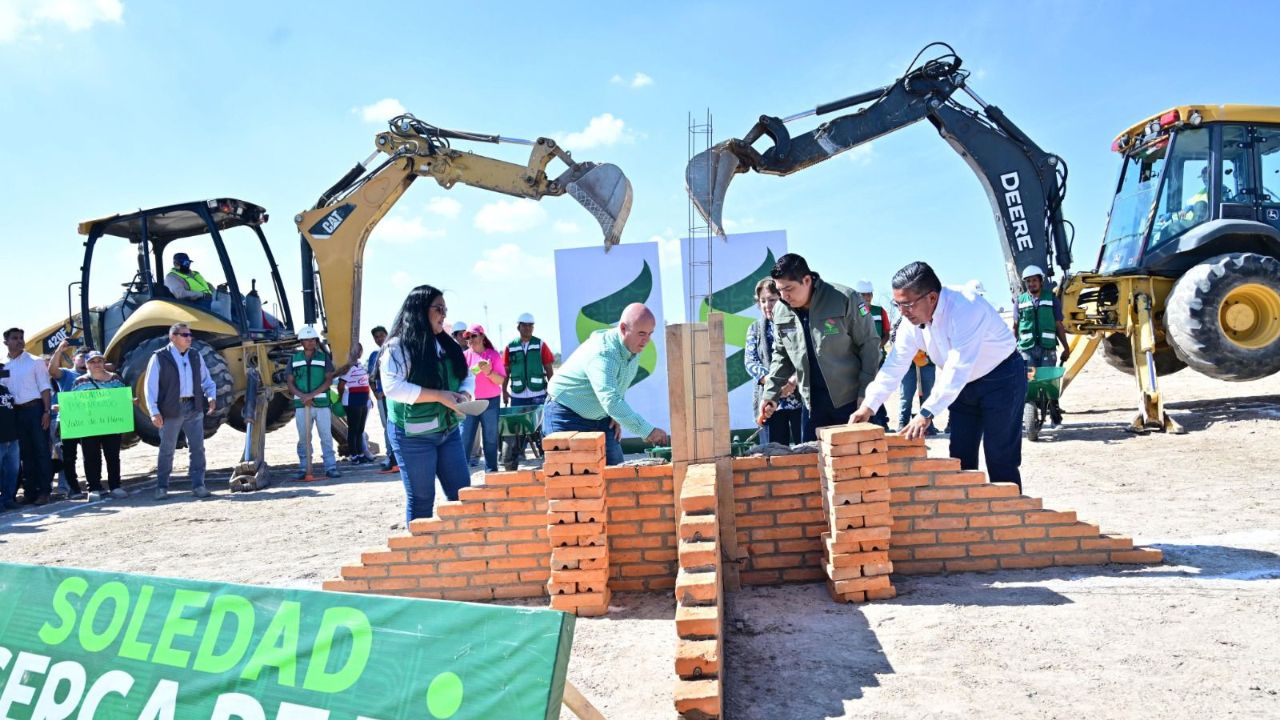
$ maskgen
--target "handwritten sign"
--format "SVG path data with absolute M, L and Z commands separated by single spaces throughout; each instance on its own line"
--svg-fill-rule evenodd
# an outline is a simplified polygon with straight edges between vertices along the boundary
M 134 428 L 134 418 L 132 388 L 127 387 L 67 392 L 58 394 L 59 416 L 62 439 L 68 439 L 132 432 Z

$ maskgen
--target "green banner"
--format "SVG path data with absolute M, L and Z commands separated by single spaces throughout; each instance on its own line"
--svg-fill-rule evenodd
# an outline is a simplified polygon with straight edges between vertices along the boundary
M 236 585 L 28 565 L 0 564 L 0 717 L 8 719 L 251 720 L 558 719 L 574 625 L 574 616 L 550 610 Z
M 60 431 L 62 439 L 69 439 L 132 432 L 134 427 L 133 397 L 131 387 L 112 388 L 58 393 Z

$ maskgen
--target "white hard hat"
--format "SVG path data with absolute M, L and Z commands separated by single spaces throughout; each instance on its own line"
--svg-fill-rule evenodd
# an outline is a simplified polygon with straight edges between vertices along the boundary
M 299 340 L 305 340 L 309 339 L 316 340 L 320 340 L 320 335 L 313 326 L 307 325 L 300 329 L 297 336 Z
M 520 315 L 517 320 L 517 324 L 534 324 L 535 322 L 534 316 L 532 314 L 525 312 Z
M 985 287 L 981 280 L 973 279 L 966 286 L 974 293 L 980 295 L 985 295 Z
M 1038 275 L 1044 278 L 1044 271 L 1039 266 L 1033 265 L 1029 265 L 1022 271 L 1021 277 L 1024 281 L 1030 277 Z
M 865 294 L 866 293 L 874 293 L 873 284 L 868 280 L 863 279 L 856 282 L 854 288 L 856 292 Z
M 465 322 L 461 321 L 456 321 L 452 327 L 451 334 L 461 332 L 465 332 L 468 326 Z

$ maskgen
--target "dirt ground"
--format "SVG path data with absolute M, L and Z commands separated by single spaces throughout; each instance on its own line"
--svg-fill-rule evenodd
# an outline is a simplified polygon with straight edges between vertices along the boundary
M 898 579 L 898 599 L 859 606 L 836 606 L 820 584 L 748 589 L 730 596 L 726 653 L 726 717 L 736 719 L 897 718 L 1219 718 L 1280 717 L 1280 468 L 1280 377 L 1240 385 L 1214 382 L 1187 370 L 1162 380 L 1172 415 L 1189 430 L 1186 436 L 1124 434 L 1135 392 L 1133 380 L 1109 368 L 1098 358 L 1065 397 L 1066 425 L 1023 449 L 1026 493 L 1044 498 L 1046 508 L 1078 511 L 1080 518 L 1164 551 L 1166 563 L 1155 567 L 1088 567 Z M 126 452 L 129 500 L 57 503 L 34 512 L 0 514 L 0 560 L 311 589 L 403 526 L 403 493 L 397 477 L 352 469 L 340 479 L 234 495 L 226 493 L 227 470 L 242 448 L 243 436 L 227 429 L 209 445 L 213 498 L 199 502 L 183 491 L 158 504 L 150 499 L 155 449 L 141 446 Z M 611 719 L 671 718 L 674 602 L 666 595 L 617 595 L 608 618 L 578 620 L 569 678 Z M 269 460 L 278 467 L 295 461 L 292 426 L 270 436 Z M 931 441 L 932 454 L 945 455 L 946 439 Z

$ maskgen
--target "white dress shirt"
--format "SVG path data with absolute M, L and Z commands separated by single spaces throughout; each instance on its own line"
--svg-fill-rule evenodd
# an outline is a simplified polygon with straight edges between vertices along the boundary
M 176 364 L 178 371 L 180 398 L 194 398 L 195 391 L 193 387 L 188 355 L 195 351 L 189 348 L 186 354 L 179 352 L 171 342 L 167 347 Z M 160 388 L 160 373 L 157 356 L 152 355 L 147 368 L 146 399 L 149 413 L 153 416 L 160 414 L 158 403 Z M 207 364 L 201 362 L 201 390 L 209 402 L 216 400 L 217 388 L 209 373 Z
M 47 365 L 43 359 L 24 351 L 18 357 L 10 359 L 7 355 L 2 356 L 4 366 L 10 373 L 10 377 L 4 380 L 4 384 L 8 387 L 14 399 L 14 404 L 24 404 L 41 398 L 43 392 L 52 390 Z
M 416 404 L 420 393 L 424 388 L 409 381 L 407 367 L 398 338 L 391 338 L 382 347 L 378 360 L 382 390 L 386 399 L 406 404 Z M 467 372 L 457 392 L 464 392 L 474 397 L 475 377 L 471 372 Z M 442 361 L 445 356 L 444 350 L 437 342 L 438 356 Z
M 967 383 L 987 375 L 1014 352 L 1016 342 L 1012 332 L 992 305 L 981 296 L 967 289 L 955 289 L 944 287 L 940 293 L 938 304 L 931 322 L 922 327 L 911 324 L 905 320 L 899 325 L 892 350 L 867 391 L 863 407 L 878 409 L 899 387 L 917 352 L 923 350 L 939 368 L 932 393 L 921 406 L 936 415 L 949 407 Z

